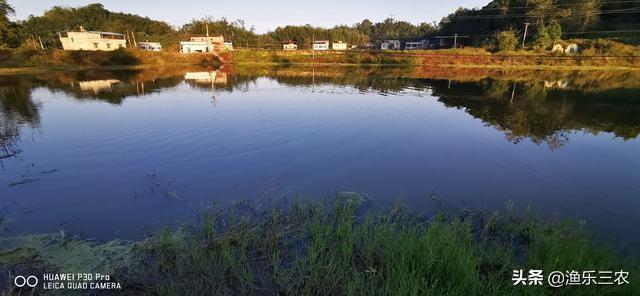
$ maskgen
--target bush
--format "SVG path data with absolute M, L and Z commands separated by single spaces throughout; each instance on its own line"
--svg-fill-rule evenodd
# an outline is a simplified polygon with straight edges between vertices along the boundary
M 139 65 L 140 63 L 140 59 L 130 52 L 123 49 L 119 49 L 115 51 L 114 51 L 108 59 L 106 63 L 102 64 L 106 66 L 113 65 L 117 65 L 119 66 L 124 65 L 128 66 L 133 65 Z
M 514 29 L 511 29 L 497 33 L 496 40 L 497 38 L 498 46 L 498 50 L 501 51 L 514 51 L 516 48 L 518 44 L 518 40 L 517 33 Z

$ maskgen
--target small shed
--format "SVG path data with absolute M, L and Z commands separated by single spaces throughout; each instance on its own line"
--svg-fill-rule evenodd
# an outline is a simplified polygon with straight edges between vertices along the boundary
M 348 46 L 348 44 L 342 41 L 337 41 L 332 44 L 332 49 L 336 51 L 342 51 L 347 50 Z
M 418 42 L 419 41 L 406 42 L 405 45 L 405 50 L 420 50 L 428 48 L 426 47 L 427 41 L 425 40 L 423 40 Z
M 381 45 L 380 49 L 383 50 L 400 50 L 401 48 L 401 42 L 398 40 L 385 40 L 385 41 L 381 43 Z
M 297 45 L 294 41 L 290 40 L 283 42 L 282 47 L 283 50 L 288 51 L 292 51 L 297 50 Z
M 313 50 L 322 51 L 324 51 L 329 50 L 329 46 L 330 42 L 328 41 L 323 40 L 319 41 L 314 41 L 313 46 Z
M 150 42 L 147 41 L 143 42 L 138 42 L 138 48 L 142 50 L 158 52 L 162 51 L 162 46 L 160 43 L 156 42 Z

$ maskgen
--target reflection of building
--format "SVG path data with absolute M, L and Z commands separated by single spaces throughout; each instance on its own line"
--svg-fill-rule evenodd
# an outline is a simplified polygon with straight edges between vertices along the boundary
M 81 26 L 79 31 L 70 30 L 58 33 L 58 36 L 64 50 L 80 50 L 103 51 L 112 51 L 121 48 L 126 48 L 126 42 L 125 35 L 108 32 L 86 31 Z
M 199 84 L 227 84 L 227 73 L 220 71 L 213 71 L 211 72 L 187 72 L 185 75 L 185 80 L 193 81 Z
M 139 42 L 138 44 L 138 48 L 149 51 L 155 51 L 157 52 L 162 51 L 162 46 L 160 43 L 156 42 Z
M 313 46 L 313 50 L 323 51 L 328 50 L 329 50 L 329 41 L 314 41 Z
M 335 41 L 332 45 L 332 49 L 336 51 L 340 51 L 347 50 L 347 43 L 340 41 L 336 42 Z
M 186 41 L 180 42 L 180 52 L 185 53 L 205 53 L 224 50 L 225 46 L 224 38 L 221 34 L 220 36 L 208 37 L 191 37 L 190 41 Z
M 284 42 L 282 46 L 283 46 L 283 50 L 288 51 L 298 50 L 297 49 L 297 45 L 294 41 L 290 40 L 285 42 Z
M 402 43 L 398 40 L 385 40 L 385 41 L 381 43 L 381 50 L 400 50 L 401 44 Z
M 120 80 L 110 79 L 106 80 L 100 80 L 86 81 L 82 81 L 78 82 L 79 88 L 80 86 L 81 91 L 86 92 L 92 92 L 95 94 L 97 94 L 101 92 L 106 90 L 110 91 L 111 90 L 113 85 L 121 82 Z

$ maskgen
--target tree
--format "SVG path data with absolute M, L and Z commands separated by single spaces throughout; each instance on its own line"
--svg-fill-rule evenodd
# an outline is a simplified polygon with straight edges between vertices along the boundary
M 9 16 L 15 14 L 14 8 L 5 0 L 0 0 L 0 46 L 5 47 L 16 47 L 19 43 L 19 37 L 18 26 L 14 23 L 9 20 Z

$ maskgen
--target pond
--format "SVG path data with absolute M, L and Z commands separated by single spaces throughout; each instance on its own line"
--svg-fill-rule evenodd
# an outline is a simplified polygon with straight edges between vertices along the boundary
M 341 191 L 368 193 L 373 208 L 385 209 L 399 201 L 410 211 L 430 212 L 442 207 L 499 210 L 512 206 L 521 210 L 531 205 L 543 216 L 582 219 L 598 234 L 630 249 L 640 245 L 637 233 L 640 219 L 640 72 L 553 72 L 452 68 L 246 67 L 216 69 L 183 67 L 130 70 L 107 70 L 48 72 L 0 77 L 0 195 L 3 236 L 62 231 L 83 237 L 107 240 L 115 238 L 136 239 L 150 231 L 191 221 L 206 206 L 231 204 L 241 199 L 272 201 L 276 199 L 325 198 Z

